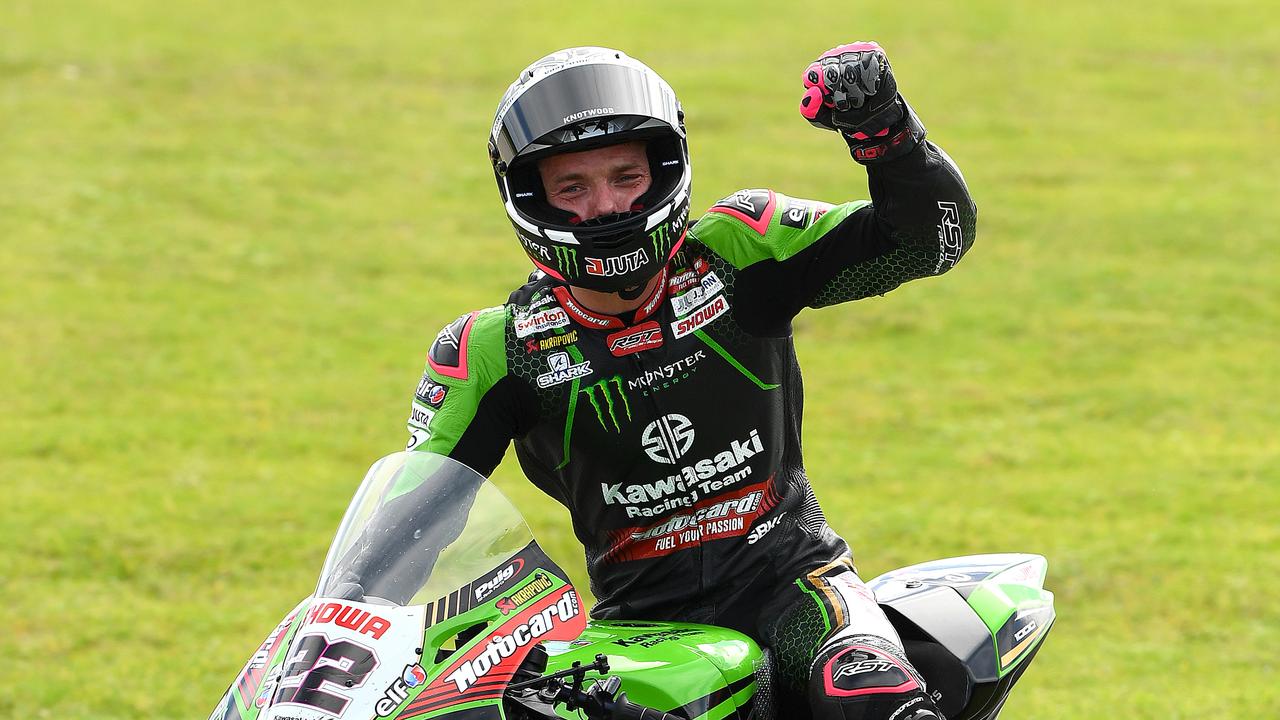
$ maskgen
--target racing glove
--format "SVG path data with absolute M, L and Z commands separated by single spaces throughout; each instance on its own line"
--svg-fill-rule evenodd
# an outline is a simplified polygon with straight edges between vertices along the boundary
M 889 63 L 882 48 L 875 43 L 861 41 L 830 49 L 806 68 L 803 79 L 805 92 L 800 102 L 800 112 L 813 126 L 838 132 L 846 140 L 853 158 L 864 165 L 881 163 L 908 153 L 924 139 L 926 130 L 899 92 Z

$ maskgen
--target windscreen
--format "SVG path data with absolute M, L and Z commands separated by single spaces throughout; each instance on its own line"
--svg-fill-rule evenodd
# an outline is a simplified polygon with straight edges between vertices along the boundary
M 473 470 L 444 456 L 419 452 L 397 452 L 374 463 L 356 493 L 327 556 L 317 590 L 317 596 L 402 605 L 422 604 L 446 594 L 490 571 L 532 542 L 532 535 L 520 514 L 497 488 Z

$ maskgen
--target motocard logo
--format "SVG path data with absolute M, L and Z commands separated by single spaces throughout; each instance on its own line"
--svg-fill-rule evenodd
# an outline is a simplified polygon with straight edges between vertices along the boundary
M 550 308 L 525 316 L 519 315 L 515 318 L 514 325 L 516 335 L 521 338 L 548 330 L 568 325 L 570 321 L 566 312 L 560 308 Z
M 584 361 L 576 365 L 572 364 L 567 352 L 557 352 L 548 357 L 548 363 L 551 368 L 550 372 L 538 376 L 537 383 L 540 388 L 544 388 L 581 378 L 591 374 L 590 361 Z
M 672 298 L 672 306 L 676 316 L 685 316 L 724 289 L 723 283 L 715 273 L 711 272 L 701 278 L 699 285 L 693 287 L 687 292 Z
M 743 536 L 755 520 L 776 507 L 779 499 L 770 479 L 744 488 L 730 495 L 706 499 L 686 511 L 648 527 L 628 528 L 613 533 L 611 546 L 604 555 L 608 562 L 621 562 L 665 556 L 689 545 Z
M 532 615 L 529 620 L 518 625 L 508 634 L 496 634 L 476 657 L 463 661 L 457 669 L 447 675 L 445 679 L 454 683 L 459 694 L 465 692 L 522 648 L 529 645 L 581 613 L 581 608 L 576 592 L 567 589 L 555 603 Z
M 663 343 L 661 326 L 655 321 L 650 321 L 607 336 L 607 341 L 611 354 L 618 357 L 636 353 L 646 350 L 661 347 Z
M 687 317 L 672 323 L 673 334 L 675 338 L 681 338 L 693 332 L 715 320 L 727 311 L 729 306 L 724 294 L 720 294 Z
M 692 422 L 685 415 L 675 414 L 668 414 L 650 423 L 642 432 L 642 445 L 650 459 L 660 463 L 673 464 L 687 452 L 694 441 L 695 433 Z
M 313 607 L 309 610 L 306 619 L 307 624 L 318 624 L 333 623 L 360 633 L 370 635 L 375 639 L 380 639 L 391 626 L 390 621 L 354 606 L 331 602 Z
M 524 559 L 517 558 L 500 570 L 490 579 L 475 587 L 474 592 L 476 603 L 482 602 L 518 574 L 523 567 Z
M 628 273 L 638 269 L 649 262 L 649 257 L 643 247 L 625 255 L 607 258 L 596 258 L 590 257 L 586 258 L 586 270 L 587 274 L 600 277 L 611 277 Z

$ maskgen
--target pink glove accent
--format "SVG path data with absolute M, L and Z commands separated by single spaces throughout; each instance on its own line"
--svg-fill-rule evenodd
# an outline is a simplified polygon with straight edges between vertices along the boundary
M 836 47 L 829 50 L 822 54 L 819 58 L 836 57 L 847 52 L 859 52 L 883 50 L 876 42 L 859 41 Z

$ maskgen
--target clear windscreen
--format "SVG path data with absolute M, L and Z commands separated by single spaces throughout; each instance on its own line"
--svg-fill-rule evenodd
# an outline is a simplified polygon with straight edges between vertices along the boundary
M 369 602 L 386 602 L 402 605 L 422 604 L 443 596 L 491 571 L 494 567 L 512 557 L 532 541 L 532 535 L 520 514 L 493 484 L 465 465 L 433 453 L 397 452 L 374 462 L 354 497 L 327 556 L 317 589 L 317 596 Z

